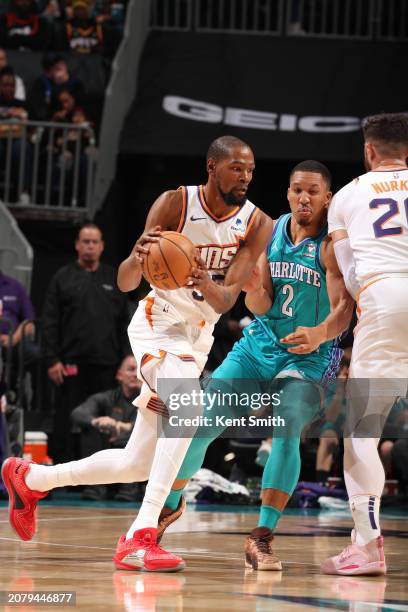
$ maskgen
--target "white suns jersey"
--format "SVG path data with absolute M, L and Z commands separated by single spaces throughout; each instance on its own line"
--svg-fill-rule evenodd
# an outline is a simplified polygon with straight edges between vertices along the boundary
M 259 209 L 248 200 L 241 208 L 236 208 L 229 214 L 221 218 L 215 217 L 205 202 L 204 187 L 196 186 L 180 187 L 183 194 L 183 202 L 181 218 L 177 231 L 189 238 L 200 250 L 201 258 L 205 263 L 213 280 L 222 283 L 228 268 L 233 258 L 244 241 Z M 220 317 L 198 291 L 183 288 L 170 291 L 154 288 L 148 296 L 157 297 L 168 302 L 177 310 L 180 320 L 192 325 L 214 324 Z
M 347 231 L 356 264 L 356 275 L 361 287 L 375 277 L 408 275 L 408 169 L 406 170 L 378 171 L 369 172 L 355 179 L 343 188 L 334 196 L 329 208 L 328 219 L 329 233 L 342 228 Z

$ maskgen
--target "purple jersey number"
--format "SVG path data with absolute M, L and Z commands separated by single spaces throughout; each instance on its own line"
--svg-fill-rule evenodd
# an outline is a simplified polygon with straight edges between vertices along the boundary
M 374 233 L 376 238 L 380 238 L 385 236 L 400 235 L 403 231 L 401 226 L 383 228 L 384 224 L 397 214 L 399 214 L 399 206 L 396 200 L 389 198 L 377 198 L 372 200 L 369 205 L 370 209 L 376 209 L 382 206 L 388 206 L 389 210 L 382 215 L 373 223 Z M 408 197 L 404 202 L 406 215 L 408 219 Z

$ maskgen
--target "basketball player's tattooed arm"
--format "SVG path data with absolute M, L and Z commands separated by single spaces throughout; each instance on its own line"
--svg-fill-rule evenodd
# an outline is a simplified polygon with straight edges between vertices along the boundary
M 249 278 L 242 288 L 243 291 L 246 292 L 245 303 L 248 309 L 255 315 L 263 315 L 272 307 L 272 281 L 267 259 L 266 252 L 263 252 L 258 259 L 258 261 Z
M 343 277 L 339 269 L 335 255 L 332 241 L 328 237 L 322 246 L 321 257 L 322 263 L 326 270 L 326 277 L 327 291 L 331 309 L 330 313 L 322 323 L 314 327 L 299 327 L 292 333 L 281 339 L 281 343 L 296 344 L 286 350 L 291 353 L 302 354 L 313 352 L 323 343 L 335 338 L 348 328 L 351 320 L 354 305 L 354 301 L 351 297 L 346 288 Z
M 273 221 L 264 213 L 259 210 L 243 246 L 239 248 L 228 269 L 223 285 L 219 285 L 211 279 L 205 265 L 201 260 L 197 260 L 197 267 L 193 268 L 191 276 L 187 280 L 187 287 L 191 289 L 198 289 L 204 298 L 217 313 L 221 314 L 227 312 L 233 305 L 256 264 L 259 256 L 265 249 L 273 230 Z
M 176 191 L 168 191 L 161 194 L 153 204 L 147 216 L 144 232 L 137 240 L 130 254 L 120 265 L 118 271 L 117 281 L 119 289 L 124 292 L 132 291 L 138 287 L 141 281 L 143 257 L 149 251 L 149 243 L 157 242 L 162 230 L 163 231 L 171 230 L 176 231 L 178 227 L 180 220 L 182 208 L 182 192 L 178 190 Z

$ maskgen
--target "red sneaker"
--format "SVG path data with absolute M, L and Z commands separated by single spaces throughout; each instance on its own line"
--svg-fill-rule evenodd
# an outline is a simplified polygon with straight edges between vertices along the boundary
M 9 519 L 13 528 L 20 537 L 26 541 L 31 540 L 35 533 L 36 529 L 36 513 L 37 501 L 47 496 L 49 492 L 41 492 L 32 490 L 26 485 L 24 477 L 32 462 L 20 458 L 10 457 L 4 461 L 1 472 L 2 478 L 9 495 Z
M 113 560 L 116 568 L 130 570 L 154 572 L 175 572 L 184 569 L 185 563 L 182 558 L 166 551 L 157 545 L 157 528 L 144 528 L 134 532 L 133 538 L 127 540 L 123 534 L 118 542 Z

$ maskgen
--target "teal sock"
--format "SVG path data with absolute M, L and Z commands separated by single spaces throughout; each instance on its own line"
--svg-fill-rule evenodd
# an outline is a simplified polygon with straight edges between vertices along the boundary
M 171 490 L 166 500 L 164 505 L 172 510 L 176 510 L 179 504 L 180 499 L 184 490 L 184 488 L 180 488 L 182 489 L 175 490 Z
M 266 527 L 273 530 L 276 526 L 282 513 L 274 507 L 265 505 L 262 505 L 260 511 L 258 523 L 258 527 Z

